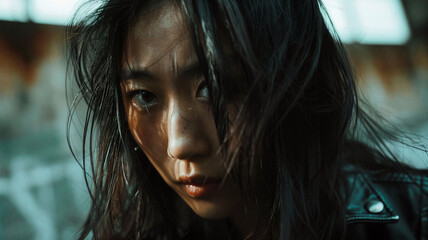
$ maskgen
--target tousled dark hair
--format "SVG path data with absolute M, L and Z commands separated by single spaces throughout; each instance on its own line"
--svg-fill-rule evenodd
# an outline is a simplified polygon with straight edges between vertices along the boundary
M 243 1 L 225 0 L 207 1 L 183 0 L 176 1 L 186 15 L 195 48 L 207 82 L 213 115 L 229 175 L 240 184 L 243 197 L 256 202 L 262 214 L 255 232 L 268 239 L 342 239 L 347 228 L 344 217 L 346 184 L 342 170 L 346 152 L 363 148 L 372 154 L 376 151 L 357 142 L 362 140 L 358 134 L 363 134 L 380 156 L 376 160 L 396 169 L 403 166 L 394 161 L 383 139 L 388 138 L 399 141 L 399 137 L 376 123 L 360 105 L 354 80 L 354 74 L 349 64 L 345 50 L 326 23 L 321 2 L 314 0 L 295 0 L 273 1 L 247 0 Z M 68 30 L 69 46 L 69 58 L 81 97 L 88 105 L 84 126 L 83 159 L 89 155 L 93 187 L 91 192 L 92 206 L 80 236 L 83 240 L 91 231 L 95 239 L 176 239 L 195 227 L 197 216 L 188 209 L 177 215 L 177 205 L 183 204 L 157 173 L 142 151 L 133 152 L 135 144 L 128 127 L 119 85 L 127 33 L 143 10 L 161 5 L 160 1 L 105 0 L 93 14 L 71 25 Z M 230 67 L 230 61 L 238 60 L 243 76 L 236 77 Z M 224 49 L 224 37 L 232 47 L 234 60 L 230 59 Z M 233 106 L 237 113 L 230 117 L 227 106 Z M 257 183 L 242 176 L 257 176 Z M 81 166 L 86 170 L 86 163 Z

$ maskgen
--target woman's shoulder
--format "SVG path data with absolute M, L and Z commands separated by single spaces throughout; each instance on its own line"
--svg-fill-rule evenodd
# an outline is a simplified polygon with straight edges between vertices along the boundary
M 428 178 L 427 171 L 410 169 L 402 171 L 394 171 L 388 166 L 383 167 L 379 164 L 377 168 L 374 165 L 369 168 L 358 167 L 352 164 L 348 164 L 343 168 L 348 182 L 346 214 L 347 228 L 346 239 L 381 239 L 386 237 L 389 239 L 423 239 L 428 238 Z

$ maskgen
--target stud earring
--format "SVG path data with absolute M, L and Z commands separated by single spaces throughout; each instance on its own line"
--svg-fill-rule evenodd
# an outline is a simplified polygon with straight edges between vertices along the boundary
M 135 148 L 134 146 L 134 151 L 138 151 L 138 146 L 136 146 Z

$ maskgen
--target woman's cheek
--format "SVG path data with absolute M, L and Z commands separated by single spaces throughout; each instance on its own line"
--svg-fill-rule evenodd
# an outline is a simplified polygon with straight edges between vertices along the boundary
M 152 142 L 156 139 L 154 135 L 154 130 L 152 124 L 151 124 L 146 121 L 139 120 L 137 117 L 133 119 L 137 120 L 132 123 L 130 123 L 130 128 L 133 136 L 136 141 L 141 148 L 146 149 L 151 149 Z
M 129 123 L 131 132 L 136 142 L 139 146 L 142 149 L 149 159 L 156 161 L 160 161 L 160 160 L 165 158 L 167 154 L 167 142 L 162 130 L 161 126 L 155 121 L 149 118 L 154 117 L 153 115 L 150 117 L 145 116 L 136 117 L 133 121 Z

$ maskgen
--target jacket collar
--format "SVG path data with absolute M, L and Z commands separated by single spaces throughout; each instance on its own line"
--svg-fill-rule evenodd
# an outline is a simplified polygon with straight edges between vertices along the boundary
M 371 222 L 376 223 L 391 223 L 398 222 L 399 216 L 394 213 L 394 211 L 383 196 L 380 191 L 374 187 L 374 185 L 366 174 L 359 172 L 349 173 L 348 176 L 349 190 L 347 207 L 345 213 L 345 219 L 348 224 L 353 223 Z

